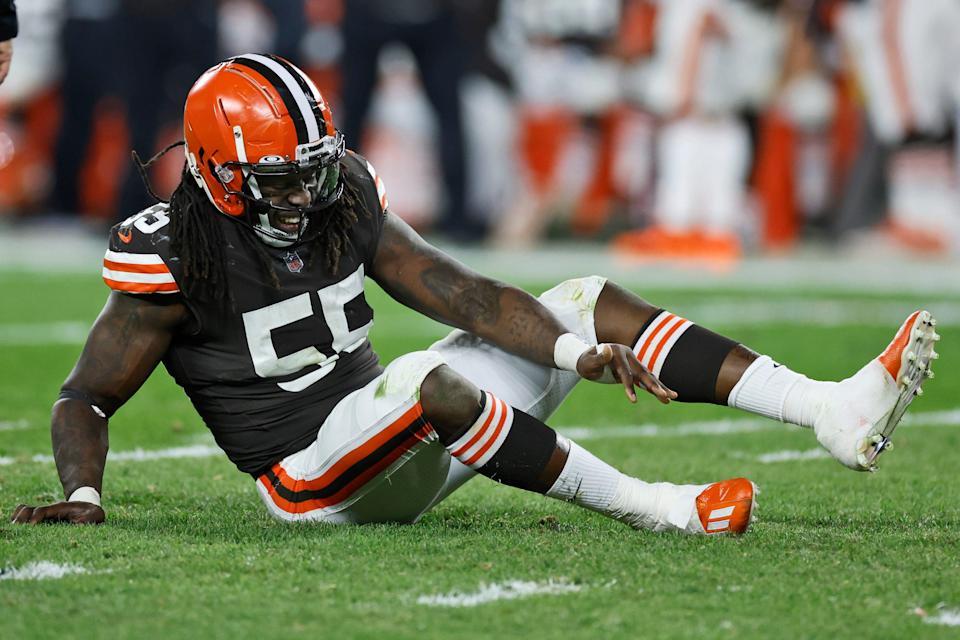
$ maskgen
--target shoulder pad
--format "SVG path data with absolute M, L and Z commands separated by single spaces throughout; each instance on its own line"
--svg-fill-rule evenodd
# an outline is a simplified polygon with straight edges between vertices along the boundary
M 365 171 L 370 177 L 376 187 L 376 191 L 382 213 L 385 212 L 389 206 L 389 202 L 385 192 L 385 186 L 372 164 L 364 157 L 349 149 L 346 156 L 350 157 L 362 167 L 361 171 Z
M 110 231 L 109 246 L 103 261 L 103 279 L 111 289 L 125 293 L 142 294 L 171 294 L 180 292 L 171 267 L 178 261 L 170 255 L 169 240 L 166 228 L 169 222 L 168 207 L 164 202 L 150 207 L 114 226 Z

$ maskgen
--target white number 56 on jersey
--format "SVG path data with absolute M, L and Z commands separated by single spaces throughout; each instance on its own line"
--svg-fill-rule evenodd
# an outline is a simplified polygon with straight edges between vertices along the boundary
M 349 329 L 344 306 L 363 293 L 364 270 L 362 264 L 355 272 L 339 282 L 317 291 L 321 305 L 320 312 L 333 337 L 332 348 L 335 353 L 331 356 L 325 355 L 314 346 L 309 346 L 282 357 L 278 357 L 271 334 L 273 330 L 309 317 L 315 314 L 309 292 L 242 314 L 247 341 L 255 372 L 261 377 L 266 378 L 290 375 L 312 365 L 321 365 L 319 369 L 289 381 L 277 383 L 280 388 L 292 392 L 302 391 L 330 373 L 336 365 L 340 353 L 353 351 L 364 344 L 373 320 L 353 330 Z

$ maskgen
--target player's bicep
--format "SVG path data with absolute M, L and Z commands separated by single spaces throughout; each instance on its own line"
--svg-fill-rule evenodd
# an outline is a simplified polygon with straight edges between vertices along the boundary
M 388 211 L 385 215 L 383 227 L 370 275 L 387 293 L 400 302 L 434 319 L 459 328 L 469 329 L 477 322 L 489 322 L 491 314 L 496 313 L 499 291 L 506 285 L 482 276 L 426 242 L 402 220 Z
M 180 303 L 158 304 L 129 295 L 113 292 L 91 329 L 79 360 L 62 387 L 86 394 L 109 414 L 116 410 L 136 392 L 161 360 L 168 348 L 175 331 L 188 317 L 187 309 Z

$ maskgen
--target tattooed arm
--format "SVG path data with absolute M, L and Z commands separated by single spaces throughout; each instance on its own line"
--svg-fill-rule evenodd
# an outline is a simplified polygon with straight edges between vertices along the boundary
M 388 212 L 373 264 L 371 277 L 399 302 L 440 322 L 476 334 L 508 351 L 545 366 L 554 367 L 553 349 L 557 338 L 567 331 L 556 317 L 533 296 L 520 289 L 478 274 L 426 242 L 400 218 Z
M 554 348 L 558 337 L 568 331 L 557 318 L 533 296 L 515 287 L 480 275 L 425 242 L 402 220 L 387 212 L 382 232 L 370 275 L 396 300 L 436 320 L 477 335 L 505 350 L 542 365 L 554 368 Z M 614 379 L 620 382 L 628 399 L 636 403 L 635 386 L 645 389 L 665 404 L 677 396 L 640 364 L 628 345 L 606 344 L 582 353 L 576 365 L 579 375 L 598 381 L 609 368 Z
M 108 445 L 107 419 L 136 392 L 161 360 L 168 347 L 176 327 L 189 317 L 184 305 L 176 303 L 162 305 L 114 292 L 94 324 L 79 360 L 62 387 L 61 398 L 53 405 L 51 430 L 55 460 L 65 495 L 70 496 L 78 487 L 89 486 L 100 492 Z M 103 522 L 104 514 L 100 506 L 85 502 L 60 502 L 52 505 L 37 507 L 19 506 L 12 517 L 14 522 L 31 523 L 58 521 L 78 523 Z

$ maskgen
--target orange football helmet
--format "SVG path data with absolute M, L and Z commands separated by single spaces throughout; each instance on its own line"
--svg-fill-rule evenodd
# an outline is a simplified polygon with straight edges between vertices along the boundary
M 274 55 L 244 54 L 224 61 L 205 72 L 195 83 L 188 94 L 184 110 L 185 155 L 190 172 L 216 209 L 225 214 L 249 223 L 265 243 L 285 247 L 305 240 L 311 215 L 329 206 L 338 199 L 343 189 L 338 163 L 345 153 L 344 137 L 334 127 L 331 111 L 317 88 L 304 72 L 288 61 Z M 257 177 L 296 175 L 311 185 L 312 202 L 303 208 L 272 203 L 262 197 Z M 286 216 L 285 220 L 299 220 L 299 232 L 285 231 L 271 225 L 270 211 Z

